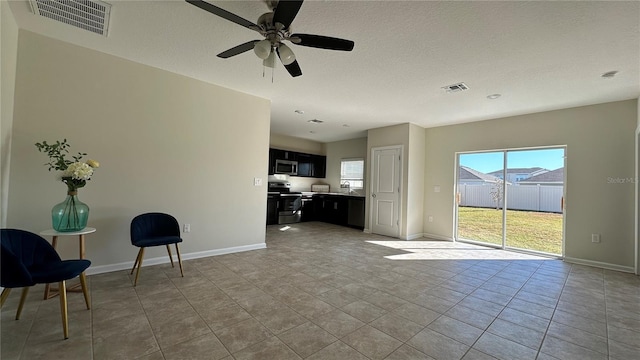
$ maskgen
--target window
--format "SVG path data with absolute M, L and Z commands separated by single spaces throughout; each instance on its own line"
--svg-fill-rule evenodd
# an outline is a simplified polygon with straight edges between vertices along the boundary
M 364 185 L 364 159 L 343 159 L 341 162 L 341 178 L 339 183 L 344 184 L 348 182 L 350 189 L 363 189 Z

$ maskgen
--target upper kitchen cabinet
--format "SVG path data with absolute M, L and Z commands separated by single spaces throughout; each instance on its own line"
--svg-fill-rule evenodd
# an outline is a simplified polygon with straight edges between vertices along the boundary
M 296 152 L 272 148 L 269 149 L 269 166 L 268 173 L 271 175 L 278 172 L 275 171 L 276 165 L 276 160 L 297 161 L 297 175 L 293 175 L 291 176 L 307 177 L 324 178 L 326 175 L 326 156 Z
M 304 177 L 308 177 L 323 178 L 326 176 L 326 156 L 301 153 L 297 153 L 298 171 L 298 176 Z

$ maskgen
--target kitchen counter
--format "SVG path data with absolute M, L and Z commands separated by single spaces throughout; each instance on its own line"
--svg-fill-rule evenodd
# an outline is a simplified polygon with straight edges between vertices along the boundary
M 363 198 L 367 197 L 365 195 L 355 194 L 350 194 L 338 192 L 302 192 L 303 197 L 304 196 L 322 195 L 339 196 L 348 197 L 359 198 Z

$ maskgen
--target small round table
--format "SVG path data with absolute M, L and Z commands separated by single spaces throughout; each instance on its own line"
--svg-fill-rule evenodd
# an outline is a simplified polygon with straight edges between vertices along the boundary
M 58 237 L 63 236 L 78 236 L 79 242 L 79 255 L 80 259 L 85 259 L 85 235 L 96 232 L 96 229 L 92 227 L 86 227 L 80 231 L 68 232 L 59 232 L 53 229 L 44 230 L 39 233 L 42 236 L 52 236 L 52 245 L 55 250 L 57 243 Z M 46 284 L 45 287 L 44 299 L 46 300 L 55 296 L 58 295 L 58 288 L 52 288 L 50 284 Z M 75 284 L 67 289 L 68 291 L 77 292 L 81 292 L 80 284 Z

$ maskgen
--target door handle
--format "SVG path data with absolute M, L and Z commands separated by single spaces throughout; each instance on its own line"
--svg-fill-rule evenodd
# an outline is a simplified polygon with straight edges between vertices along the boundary
M 371 195 L 373 198 L 376 198 L 376 194 L 375 193 Z

